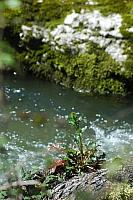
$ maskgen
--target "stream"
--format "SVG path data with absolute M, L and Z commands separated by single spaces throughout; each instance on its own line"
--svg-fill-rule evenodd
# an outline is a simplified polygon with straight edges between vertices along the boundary
M 71 89 L 65 88 L 62 86 L 56 85 L 47 81 L 43 81 L 32 77 L 18 77 L 15 75 L 5 76 L 0 80 L 0 91 L 4 91 L 4 92 L 8 99 L 4 102 L 0 102 L 0 156 L 1 154 L 0 163 L 0 179 L 1 181 L 5 171 L 12 166 L 26 166 L 34 168 L 45 166 L 45 158 L 49 155 L 48 148 L 51 144 L 57 145 L 61 143 L 67 146 L 72 142 L 69 136 L 71 131 L 67 121 L 68 116 L 71 112 L 75 112 L 79 114 L 79 116 L 83 116 L 84 121 L 86 142 L 91 137 L 95 137 L 100 145 L 101 149 L 106 152 L 108 159 L 118 156 L 123 156 L 128 157 L 133 155 L 133 148 L 132 144 L 133 140 L 133 96 L 125 97 L 108 97 L 96 96 L 94 97 L 81 94 L 76 92 Z

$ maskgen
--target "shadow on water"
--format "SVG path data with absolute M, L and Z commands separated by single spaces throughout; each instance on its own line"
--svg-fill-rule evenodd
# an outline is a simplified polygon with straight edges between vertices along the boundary
M 123 151 L 132 154 L 133 128 L 133 97 L 124 97 L 120 98 L 116 97 L 91 97 L 77 93 L 72 90 L 44 81 L 38 80 L 34 78 L 22 78 L 14 76 L 6 76 L 0 84 L 0 128 L 1 136 L 6 137 L 6 143 L 4 147 L 8 153 L 8 161 L 12 163 L 20 160 L 24 164 L 25 162 L 31 165 L 44 165 L 44 158 L 47 153 L 47 145 L 52 142 L 57 143 L 63 141 L 70 145 L 70 139 L 65 141 L 68 136 L 69 128 L 67 121 L 67 117 L 69 113 L 74 111 L 85 117 L 85 126 L 89 128 L 85 132 L 86 139 L 90 135 L 94 135 L 101 145 L 102 148 L 109 153 L 108 156 L 113 156 Z

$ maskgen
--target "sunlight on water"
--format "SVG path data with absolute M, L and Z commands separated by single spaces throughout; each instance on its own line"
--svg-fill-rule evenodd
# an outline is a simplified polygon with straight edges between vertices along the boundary
M 133 149 L 132 145 L 133 139 L 133 125 L 131 125 L 123 121 L 124 122 L 120 122 L 117 120 L 112 121 L 112 124 L 105 119 L 105 120 L 99 116 L 98 117 L 95 121 L 91 122 L 91 127 L 94 131 L 96 134 L 96 138 L 104 151 L 106 152 L 108 158 L 116 156 L 121 156 L 123 157 L 129 155 L 133 155 Z
M 83 116 L 84 122 L 82 125 L 87 143 L 90 137 L 96 138 L 96 139 L 102 150 L 106 152 L 108 159 L 112 158 L 116 156 L 128 156 L 133 154 L 133 146 L 132 148 L 133 138 L 133 97 L 120 99 L 108 97 L 89 97 L 76 93 L 73 91 L 50 83 L 28 78 L 26 79 L 17 79 L 13 77 L 6 77 L 2 84 L 1 82 L 0 90 L 4 92 L 7 98 L 7 102 L 0 103 L 0 136 L 5 138 L 4 148 L 0 149 L 1 157 L 0 162 L 1 166 L 0 170 L 3 171 L 9 166 L 13 166 L 19 163 L 19 165 L 24 166 L 33 167 L 37 166 L 41 168 L 45 165 L 45 157 L 49 154 L 48 147 L 51 144 L 62 144 L 68 146 L 72 144 L 72 134 L 73 132 L 68 124 L 67 119 L 68 115 L 73 111 L 79 114 L 79 116 Z

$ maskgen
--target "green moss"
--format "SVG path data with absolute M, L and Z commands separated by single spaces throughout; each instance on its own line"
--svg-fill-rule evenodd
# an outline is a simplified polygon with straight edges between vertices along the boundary
M 57 25 L 62 23 L 67 14 L 69 14 L 73 9 L 77 12 L 81 10 L 81 8 L 86 8 L 85 2 L 87 1 L 85 0 L 72 0 L 74 1 L 68 0 L 63 1 L 61 0 L 55 0 L 53 1 L 49 0 L 45 0 L 41 3 L 37 3 L 39 2 L 36 0 L 22 0 L 22 4 L 21 8 L 14 11 L 10 10 L 5 10 L 5 16 L 8 20 L 8 24 L 13 25 L 15 22 L 15 26 L 17 27 L 21 24 L 25 24 L 30 25 L 34 23 L 34 24 L 38 24 L 40 26 L 44 26 L 50 28 L 55 28 Z
M 64 53 L 56 50 L 56 51 L 51 48 L 50 44 L 44 44 L 36 48 L 38 49 L 30 49 L 24 54 L 19 54 L 23 56 L 23 60 L 24 66 L 28 66 L 25 70 L 34 72 L 37 76 L 45 78 L 50 80 L 54 80 L 57 84 L 58 83 L 62 84 L 68 87 L 72 87 L 76 90 L 90 91 L 90 93 L 101 94 L 111 94 L 109 93 L 116 94 L 124 94 L 126 89 L 124 81 L 121 77 L 120 70 L 121 66 L 117 63 L 101 48 L 97 45 L 89 41 L 87 49 L 87 52 L 83 54 L 79 53 L 73 55 L 68 47 L 64 47 Z M 27 45 L 29 49 L 29 45 L 27 44 Z
M 109 191 L 109 195 L 108 193 L 105 199 L 104 197 L 104 200 L 132 200 L 133 198 L 133 188 L 128 184 L 122 183 L 118 183 L 120 184 L 113 184 L 110 193 Z
M 125 54 L 129 55 L 128 56 L 128 58 L 124 65 L 125 69 L 125 77 L 130 78 L 128 77 L 132 78 L 133 76 L 133 39 L 133 33 L 128 31 L 129 28 L 132 27 L 133 27 L 133 1 L 131 0 L 125 0 L 127 1 L 121 0 L 97 0 L 95 1 L 99 3 L 96 6 L 96 8 L 100 10 L 104 15 L 108 15 L 113 13 L 117 13 L 121 15 L 123 20 L 122 21 L 122 26 L 120 29 L 124 39 L 125 39 Z
M 52 49 L 50 44 L 42 44 L 41 39 L 39 42 L 33 38 L 31 34 L 29 34 L 26 40 L 21 44 L 21 48 L 18 46 L 18 52 L 16 56 L 21 63 L 24 71 L 31 71 L 40 77 L 48 79 L 67 86 L 68 87 L 72 87 L 76 90 L 90 91 L 90 93 L 101 94 L 103 95 L 108 94 L 119 94 L 123 95 L 131 88 L 133 76 L 133 43 L 132 45 L 133 34 L 128 32 L 127 28 L 133 26 L 133 7 L 132 0 L 123 1 L 119 0 L 97 0 L 98 4 L 93 6 L 85 5 L 86 0 L 64 0 L 66 1 L 58 0 L 53 1 L 49 0 L 44 0 L 43 3 L 40 3 L 36 0 L 33 1 L 29 0 L 22 0 L 23 5 L 20 9 L 15 11 L 7 10 L 5 11 L 5 15 L 8 19 L 7 27 L 12 29 L 11 34 L 15 35 L 20 33 L 21 25 L 24 24 L 30 26 L 36 24 L 44 27 L 53 29 L 59 24 L 63 22 L 67 14 L 71 13 L 73 9 L 78 13 L 82 8 L 91 10 L 92 9 L 98 9 L 105 15 L 116 13 L 120 13 L 123 17 L 123 24 L 121 30 L 124 36 L 125 41 L 125 54 L 128 54 L 128 58 L 126 62 L 121 65 L 115 61 L 101 48 L 97 45 L 92 43 L 93 42 L 88 42 L 87 52 L 83 54 L 77 52 L 74 56 L 68 47 L 60 47 L 64 49 L 64 53 L 59 51 L 55 51 Z M 82 22 L 79 27 L 79 32 L 82 28 Z
M 97 5 L 95 6 L 101 10 L 101 12 L 102 12 L 107 15 L 109 14 L 116 13 L 123 14 L 127 13 L 131 13 L 128 11 L 132 11 L 133 6 L 132 4 L 132 0 L 125 0 L 127 1 L 121 0 L 110 0 L 112 1 L 108 0 L 93 0 L 96 1 Z

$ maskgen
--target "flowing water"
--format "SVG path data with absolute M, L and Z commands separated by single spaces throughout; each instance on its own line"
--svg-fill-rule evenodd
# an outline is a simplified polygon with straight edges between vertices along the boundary
M 71 144 L 71 139 L 69 137 L 69 127 L 67 122 L 67 118 L 70 112 L 75 112 L 84 117 L 84 122 L 86 129 L 85 134 L 86 138 L 94 136 L 101 145 L 101 149 L 105 151 L 109 159 L 116 156 L 132 156 L 133 152 L 133 148 L 132 144 L 133 140 L 133 97 L 123 97 L 119 98 L 109 97 L 90 97 L 56 85 L 55 84 L 33 78 L 28 78 L 18 77 L 14 76 L 7 76 L 3 78 L 0 83 L 0 92 L 4 91 L 7 97 L 7 101 L 2 99 L 0 95 L 0 145 L 1 145 L 0 149 L 1 153 L 0 165 L 1 175 L 8 166 L 12 166 L 18 164 L 22 166 L 32 166 L 32 168 L 36 166 L 41 167 L 45 164 L 45 158 L 48 154 L 48 145 L 52 144 L 56 145 L 61 142 L 67 145 Z M 5 146 L 2 146 L 3 142 Z

